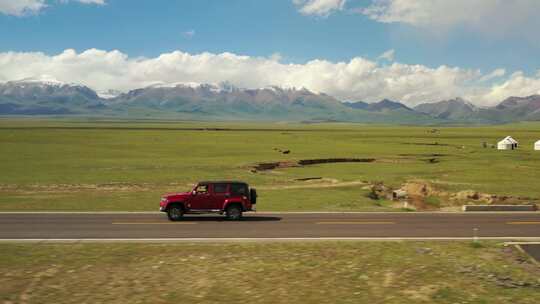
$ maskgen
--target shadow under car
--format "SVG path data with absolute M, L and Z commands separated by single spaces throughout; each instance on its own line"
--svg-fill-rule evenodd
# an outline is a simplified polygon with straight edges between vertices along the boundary
M 244 216 L 239 220 L 230 220 L 223 216 L 218 215 L 214 216 L 203 215 L 203 216 L 199 215 L 195 215 L 187 214 L 182 217 L 179 221 L 182 222 L 182 221 L 186 222 L 190 221 L 205 222 L 254 222 L 275 221 L 279 221 L 283 218 L 272 216 L 258 216 L 254 215 Z

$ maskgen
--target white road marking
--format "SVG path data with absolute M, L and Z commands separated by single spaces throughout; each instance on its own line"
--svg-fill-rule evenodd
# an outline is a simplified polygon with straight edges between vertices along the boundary
M 0 215 L 5 214 L 103 214 L 107 215 L 108 214 L 112 215 L 121 214 L 162 214 L 162 212 L 156 211 L 8 211 L 4 212 L 0 212 Z
M 196 222 L 112 222 L 113 225 L 183 225 L 196 224 Z
M 314 224 L 323 225 L 384 225 L 395 224 L 395 222 L 387 221 L 319 221 L 321 222 L 317 222 Z
M 525 244 L 525 245 L 529 244 L 536 245 L 540 245 L 540 242 L 530 241 L 526 242 L 505 242 L 504 245 L 520 245 Z

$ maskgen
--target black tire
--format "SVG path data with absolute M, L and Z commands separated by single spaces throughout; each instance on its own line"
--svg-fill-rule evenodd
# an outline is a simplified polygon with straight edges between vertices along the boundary
M 178 221 L 182 219 L 184 212 L 184 210 L 182 206 L 180 205 L 174 205 L 170 207 L 169 207 L 167 211 L 167 215 L 169 220 L 172 221 Z
M 242 217 L 242 209 L 239 205 L 235 204 L 228 207 L 227 207 L 226 211 L 226 215 L 227 219 L 232 220 L 240 220 Z
M 251 188 L 250 191 L 250 200 L 251 204 L 256 204 L 257 202 L 257 198 L 258 196 L 255 188 Z

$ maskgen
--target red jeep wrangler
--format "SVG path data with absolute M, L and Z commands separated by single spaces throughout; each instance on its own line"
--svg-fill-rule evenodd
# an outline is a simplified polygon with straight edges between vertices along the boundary
M 244 211 L 255 211 L 255 206 L 257 198 L 257 194 L 255 189 L 251 188 L 245 182 L 227 181 L 220 181 L 218 182 L 200 182 L 191 192 L 166 194 L 162 198 L 160 202 L 160 211 L 167 213 L 169 220 L 174 221 L 180 220 L 184 214 L 192 214 L 213 213 L 226 214 L 227 218 L 233 220 L 240 220 Z

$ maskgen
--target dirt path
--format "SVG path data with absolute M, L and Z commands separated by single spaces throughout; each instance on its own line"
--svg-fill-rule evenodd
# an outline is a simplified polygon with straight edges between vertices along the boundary
M 307 182 L 306 184 L 294 185 L 286 185 L 264 186 L 259 186 L 256 188 L 263 190 L 269 190 L 290 189 L 299 189 L 322 188 L 333 188 L 353 186 L 360 186 L 369 185 L 369 183 L 365 181 L 355 181 L 341 182 L 336 179 L 322 179 L 315 182 Z

